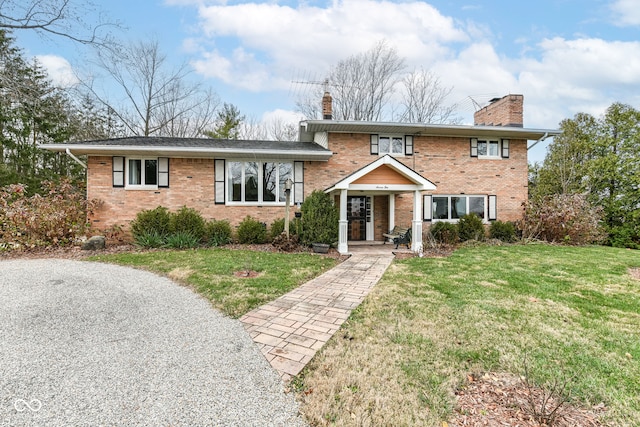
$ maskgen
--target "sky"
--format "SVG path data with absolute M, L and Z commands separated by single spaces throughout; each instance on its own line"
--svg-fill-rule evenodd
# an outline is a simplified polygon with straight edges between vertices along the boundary
M 257 120 L 278 116 L 297 122 L 300 116 L 295 110 L 295 101 L 309 92 L 338 61 L 367 50 L 383 39 L 405 59 L 406 71 L 422 68 L 434 72 L 443 86 L 453 88 L 447 101 L 458 105 L 457 113 L 463 124 L 472 124 L 474 110 L 492 98 L 514 93 L 524 94 L 524 125 L 528 128 L 557 129 L 561 121 L 580 112 L 601 116 L 614 101 L 640 108 L 640 0 L 432 0 L 428 1 L 320 0 L 295 1 L 193 0 L 110 0 L 101 6 L 111 20 L 121 22 L 123 29 L 115 35 L 126 41 L 157 39 L 164 53 L 175 64 L 187 63 L 193 70 L 193 76 L 215 90 L 223 101 L 236 105 L 242 113 Z M 43 64 L 56 84 L 73 84 L 73 69 L 87 69 L 89 49 L 62 38 L 43 39 L 32 32 L 14 32 L 18 46 Z M 529 151 L 530 162 L 543 161 L 549 141 Z

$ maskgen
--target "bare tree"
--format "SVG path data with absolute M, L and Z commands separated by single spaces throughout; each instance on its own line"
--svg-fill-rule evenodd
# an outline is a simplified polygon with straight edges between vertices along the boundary
M 392 94 L 400 72 L 404 67 L 404 60 L 399 57 L 395 48 L 389 46 L 385 40 L 379 42 L 367 52 L 353 56 L 338 63 L 332 70 L 328 79 L 333 89 L 331 91 L 334 103 L 333 115 L 338 120 L 358 120 L 373 121 L 380 120 L 384 113 L 384 109 Z
M 317 86 L 310 96 L 300 98 L 297 102 L 297 108 L 306 118 L 316 118 L 320 116 L 320 102 L 323 92 L 329 91 L 333 99 L 333 118 L 340 120 L 359 120 L 374 121 L 384 119 L 387 115 L 386 107 L 394 92 L 394 88 L 400 77 L 400 73 L 404 67 L 404 60 L 398 56 L 396 49 L 390 46 L 383 39 L 366 52 L 352 56 L 337 63 L 323 82 L 309 82 Z
M 108 22 L 92 2 L 88 0 L 0 0 L 0 29 L 11 30 L 32 30 L 45 35 L 61 36 L 83 44 L 89 44 L 107 46 L 110 40 L 108 29 L 120 27 L 116 22 Z M 94 15 L 98 18 L 96 22 L 89 24 L 86 18 L 90 15 Z
M 110 108 L 125 125 L 129 133 L 135 135 L 182 136 L 198 136 L 212 124 L 219 101 L 218 97 L 210 90 L 205 90 L 200 84 L 187 81 L 190 71 L 186 64 L 174 69 L 169 68 L 166 56 L 161 52 L 157 41 L 135 43 L 124 49 L 116 50 L 101 50 L 98 55 L 98 65 L 121 90 L 123 97 L 119 100 L 113 100 L 102 94 L 91 79 L 85 86 L 101 103 Z
M 239 128 L 239 139 L 271 141 L 296 141 L 298 138 L 298 124 L 285 121 L 282 117 L 277 117 L 264 121 L 259 121 L 254 117 L 249 117 L 242 122 Z
M 403 122 L 418 123 L 457 123 L 459 119 L 455 116 L 456 104 L 446 105 L 446 97 L 452 92 L 452 87 L 446 88 L 442 86 L 438 77 L 430 71 L 419 69 L 408 74 L 401 80 L 401 94 L 402 98 L 401 105 L 402 111 L 396 120 Z
M 316 86 L 316 90 L 297 101 L 297 109 L 306 117 L 312 119 L 321 117 L 321 99 L 324 91 L 329 91 L 333 99 L 333 118 L 339 120 L 375 121 L 393 119 L 405 122 L 454 123 L 459 121 L 455 115 L 456 105 L 445 105 L 446 99 L 453 89 L 443 87 L 437 75 L 423 69 L 416 70 L 403 76 L 404 60 L 398 56 L 396 49 L 389 46 L 385 40 L 379 42 L 366 52 L 353 56 L 341 61 L 333 67 L 325 80 L 321 82 L 305 82 Z M 400 90 L 400 95 L 394 97 L 396 90 Z M 394 98 L 401 101 L 394 104 Z M 399 114 L 392 113 L 400 110 Z

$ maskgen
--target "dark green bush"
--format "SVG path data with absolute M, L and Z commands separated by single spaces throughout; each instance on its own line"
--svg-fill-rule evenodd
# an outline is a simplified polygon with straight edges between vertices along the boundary
M 302 241 L 306 244 L 319 243 L 332 244 L 338 241 L 339 219 L 339 211 L 337 206 L 333 202 L 331 196 L 320 190 L 314 190 L 305 200 L 301 205 L 302 219 Z
M 184 206 L 170 216 L 170 225 L 169 229 L 171 234 L 179 234 L 184 235 L 184 233 L 188 233 L 199 242 L 203 240 L 205 233 L 205 221 L 202 216 L 197 210 Z
M 147 236 L 155 233 L 156 234 L 163 237 L 167 236 L 170 232 L 171 215 L 168 209 L 161 206 L 159 206 L 151 210 L 143 210 L 138 213 L 130 225 L 132 235 L 135 241 L 144 236 Z
M 284 231 L 285 226 L 285 222 L 284 218 L 282 218 L 274 220 L 270 227 L 269 232 L 270 239 L 272 240 L 276 238 L 281 235 Z M 292 234 L 291 231 L 291 223 L 290 226 L 290 234 Z
M 608 236 L 606 243 L 613 247 L 637 249 L 640 249 L 640 225 L 625 224 L 625 225 L 613 227 L 609 229 Z
M 495 221 L 491 223 L 489 230 L 489 234 L 490 238 L 500 240 L 504 242 L 510 243 L 516 241 L 516 230 L 515 225 L 511 222 Z
M 470 240 L 483 241 L 485 238 L 486 231 L 483 223 L 481 218 L 476 214 L 471 213 L 463 216 L 459 219 L 458 226 L 458 234 L 461 241 L 468 241 Z
M 458 230 L 455 224 L 441 221 L 435 223 L 430 227 L 429 231 L 431 235 L 437 242 L 451 245 L 455 244 L 459 241 Z
M 221 246 L 230 243 L 232 234 L 232 228 L 228 220 L 214 220 L 208 221 L 205 225 L 205 235 L 204 239 L 206 243 L 210 246 Z
M 237 231 L 238 241 L 243 244 L 261 244 L 266 242 L 267 238 L 267 234 L 266 225 L 251 217 L 247 216 L 239 225 Z

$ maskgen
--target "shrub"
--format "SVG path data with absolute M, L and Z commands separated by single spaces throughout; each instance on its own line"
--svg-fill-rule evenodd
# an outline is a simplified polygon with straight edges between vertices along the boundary
M 170 232 L 171 214 L 166 207 L 159 206 L 151 210 L 143 210 L 138 213 L 130 225 L 132 235 L 135 241 L 138 241 L 139 237 L 151 234 L 156 234 L 163 237 L 167 236 Z
M 339 222 L 339 212 L 338 207 L 334 205 L 331 196 L 320 190 L 315 190 L 309 195 L 301 205 L 302 219 L 302 241 L 306 244 L 318 243 L 333 244 L 338 240 Z
M 166 237 L 165 242 L 165 246 L 169 248 L 178 249 L 185 249 L 198 247 L 201 239 L 196 236 L 188 231 L 178 231 L 173 233 Z
M 144 231 L 138 234 L 134 238 L 134 243 L 138 246 L 145 248 L 159 248 L 164 246 L 166 237 L 156 231 Z
M 485 239 L 485 235 L 486 231 L 483 223 L 481 218 L 476 214 L 471 213 L 463 216 L 459 219 L 458 226 L 458 232 L 460 240 L 464 242 L 465 241 L 472 240 L 481 241 Z
M 212 220 L 205 223 L 205 230 L 204 239 L 207 244 L 211 246 L 220 246 L 228 244 L 231 240 L 232 230 L 231 226 L 229 222 L 225 220 Z
M 199 242 L 203 240 L 205 233 L 205 221 L 202 216 L 197 210 L 184 206 L 175 213 L 171 215 L 169 227 L 171 234 L 184 233 L 189 233 Z
M 28 197 L 26 185 L 14 184 L 0 188 L 0 242 L 4 248 L 18 249 L 26 247 L 45 246 L 61 246 L 71 243 L 86 232 L 88 225 L 86 221 L 87 212 L 99 204 L 99 201 L 87 201 L 84 192 L 72 184 L 70 180 L 65 178 L 57 182 L 46 181 L 42 183 L 43 195 L 37 194 Z
M 458 230 L 455 224 L 440 221 L 435 223 L 430 227 L 429 231 L 431 235 L 437 242 L 450 245 L 456 244 L 459 241 Z
M 516 241 L 516 230 L 515 225 L 511 222 L 496 221 L 491 223 L 489 231 L 490 238 L 499 240 L 508 243 Z
M 602 207 L 592 207 L 585 196 L 577 194 L 559 194 L 548 196 L 525 204 L 525 213 L 521 225 L 523 238 L 530 239 L 539 239 L 551 242 L 579 245 L 602 241 L 604 233 L 600 225 L 602 217 Z
M 239 242 L 245 244 L 263 244 L 267 239 L 267 234 L 266 225 L 251 217 L 248 216 L 239 224 L 237 232 Z
M 640 249 L 640 225 L 624 224 L 609 228 L 607 242 L 608 246 L 624 248 Z
M 277 238 L 284 232 L 285 224 L 285 218 L 280 218 L 282 219 L 278 219 L 274 220 L 270 227 L 269 232 L 270 237 L 272 240 Z M 290 226 L 290 234 L 292 234 L 291 231 L 291 223 Z

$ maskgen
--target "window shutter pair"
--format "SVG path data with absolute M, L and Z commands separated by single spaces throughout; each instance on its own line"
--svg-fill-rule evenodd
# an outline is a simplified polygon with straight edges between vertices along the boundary
M 501 158 L 509 158 L 510 140 L 508 139 L 501 139 Z M 471 138 L 470 143 L 470 157 L 478 157 L 478 138 Z
M 413 155 L 414 153 L 413 135 L 404 135 L 404 155 Z M 375 155 L 379 154 L 379 134 L 370 134 L 370 154 Z
M 125 187 L 125 156 L 112 156 L 112 186 L 118 188 Z M 169 188 L 169 158 L 165 157 L 158 157 L 158 167 L 157 171 L 158 175 L 158 188 Z
M 423 221 L 432 221 L 432 209 L 433 211 L 432 202 L 432 195 L 423 195 Z M 497 195 L 488 195 L 488 220 L 493 221 L 497 220 Z

